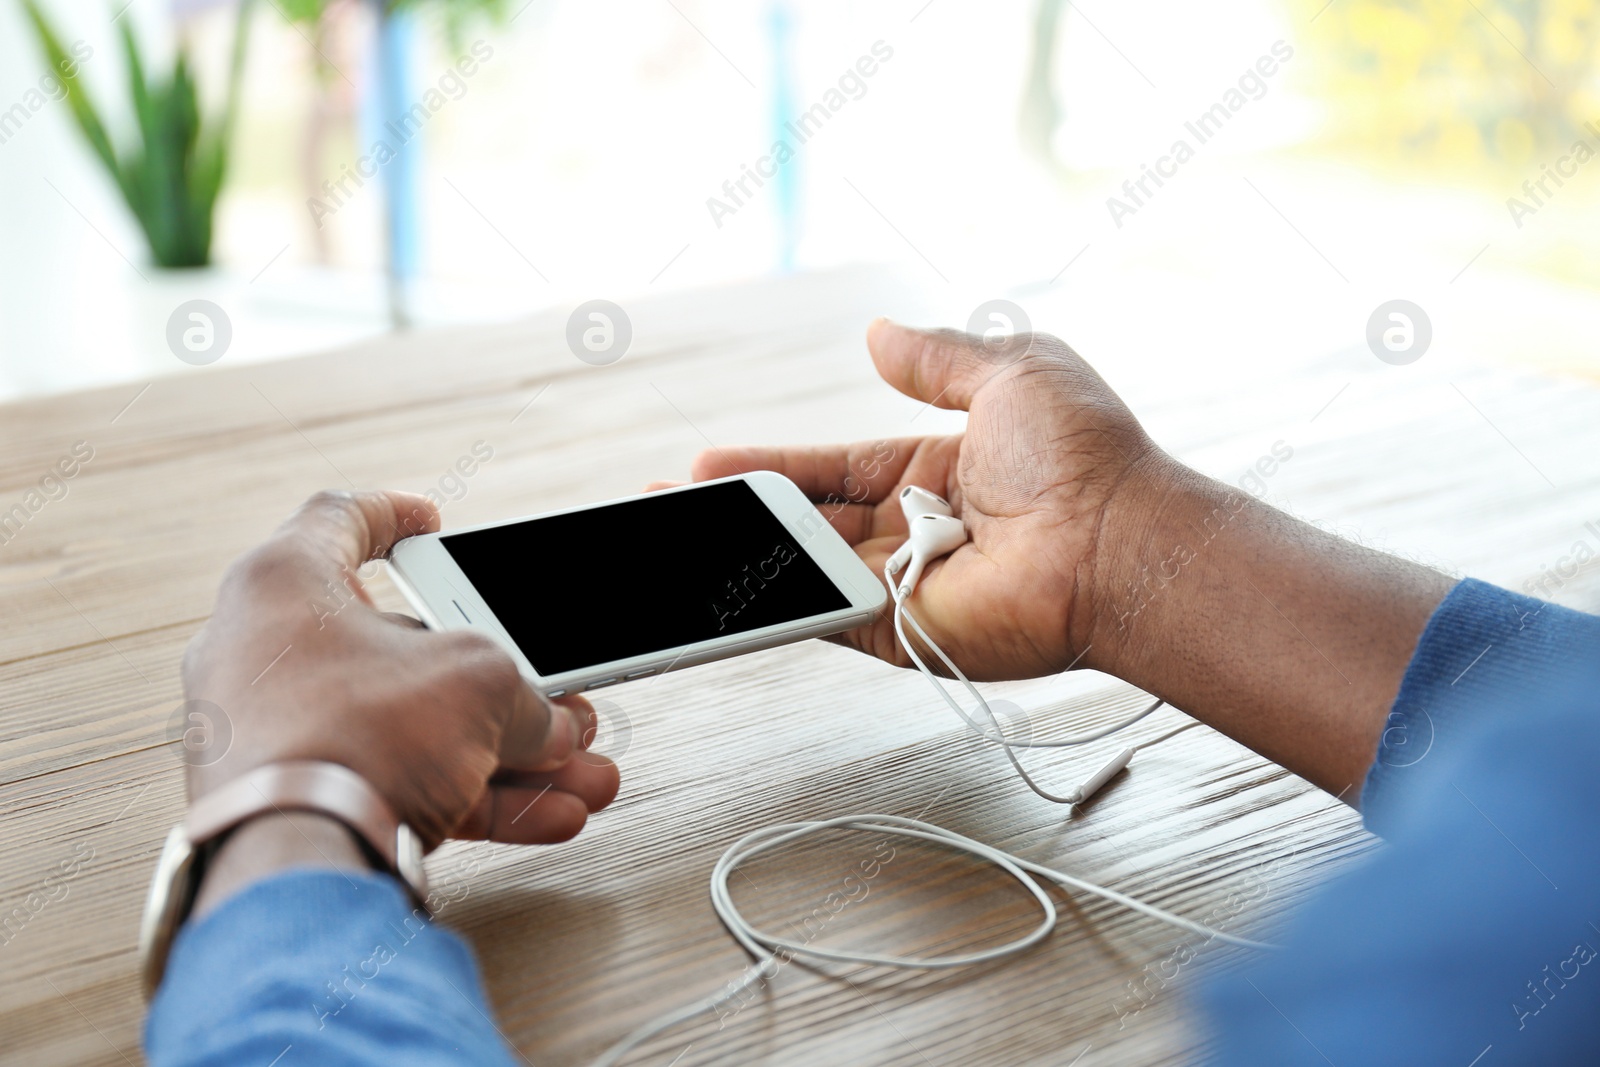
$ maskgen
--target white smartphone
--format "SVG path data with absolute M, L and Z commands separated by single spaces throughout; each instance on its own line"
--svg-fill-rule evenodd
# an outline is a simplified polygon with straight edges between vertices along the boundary
M 887 601 L 886 588 L 791 481 L 774 472 L 755 472 L 602 503 L 403 540 L 389 556 L 390 574 L 425 624 L 438 630 L 474 629 L 505 646 L 534 686 L 550 697 L 576 693 L 803 639 L 840 632 L 868 623 Z

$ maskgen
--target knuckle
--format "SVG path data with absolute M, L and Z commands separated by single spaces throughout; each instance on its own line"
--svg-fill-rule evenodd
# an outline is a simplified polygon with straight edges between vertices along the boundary
M 521 675 L 515 663 L 509 655 L 496 648 L 492 655 L 486 656 L 478 668 L 483 682 L 490 690 L 498 695 L 508 695 L 515 691 L 522 683 Z
M 323 523 L 361 530 L 365 530 L 366 518 L 359 495 L 351 491 L 335 489 L 324 489 L 310 495 L 290 521 L 292 525 L 300 529 L 314 529 Z
M 1056 367 L 1081 377 L 1086 376 L 1097 378 L 1088 364 L 1077 351 L 1064 341 L 1052 335 L 1046 334 L 1034 335 L 1030 348 L 1030 352 L 1037 362 Z
M 476 630 L 465 629 L 447 631 L 439 635 L 440 640 L 457 656 L 462 659 L 468 659 L 485 656 L 500 652 L 499 646 L 488 636 Z
M 355 495 L 351 491 L 334 489 L 323 489 L 312 494 L 302 506 L 307 510 L 349 511 L 358 507 Z
M 1076 359 L 1077 355 L 1064 341 L 1052 334 L 1033 332 L 1018 336 L 1024 341 L 1027 351 L 1031 354 L 1060 359 Z
M 521 682 L 520 671 L 511 656 L 490 638 L 476 631 L 454 631 L 445 635 L 451 655 L 452 669 L 460 674 L 463 679 L 496 696 L 510 695 Z
M 1012 335 L 990 353 L 989 360 L 1002 373 L 1009 371 L 1019 374 L 1042 369 L 1059 370 L 1078 363 L 1077 354 L 1060 339 L 1048 333 L 1025 332 Z
M 304 559 L 293 547 L 277 538 L 261 545 L 238 558 L 229 568 L 225 578 L 225 584 L 243 586 L 250 589 L 273 589 L 304 568 Z
M 1082 401 L 1092 400 L 1107 392 L 1103 382 L 1066 348 L 1064 354 L 1035 350 L 1006 369 L 1016 381 L 1072 396 Z
M 926 332 L 920 339 L 921 354 L 929 355 L 954 350 L 967 350 L 980 348 L 983 342 L 980 337 L 952 327 L 940 327 Z

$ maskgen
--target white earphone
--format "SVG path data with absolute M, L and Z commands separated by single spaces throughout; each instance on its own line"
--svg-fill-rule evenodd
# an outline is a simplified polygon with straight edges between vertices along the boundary
M 948 501 L 926 489 L 916 486 L 909 485 L 900 490 L 899 497 L 902 510 L 909 522 L 921 515 L 927 514 L 931 515 L 952 516 L 954 511 Z
M 905 573 L 898 586 L 892 587 L 897 602 L 910 595 L 928 563 L 954 551 L 968 540 L 965 524 L 953 516 L 951 505 L 944 499 L 920 487 L 906 486 L 898 496 L 909 527 L 907 541 L 887 562 L 888 574 L 897 574 L 905 567 Z
M 1065 797 L 1042 790 L 1022 766 L 1012 750 L 1022 748 L 1070 747 L 1102 739 L 1144 718 L 1163 704 L 1158 700 L 1126 720 L 1088 733 L 1054 741 L 1015 740 L 1008 738 L 985 698 L 910 614 L 907 603 L 928 564 L 952 552 L 969 540 L 964 521 L 954 516 L 950 502 L 924 488 L 907 485 L 898 495 L 908 528 L 907 540 L 885 563 L 885 581 L 894 594 L 894 627 L 903 647 L 943 699 L 982 738 L 1001 747 L 1021 778 L 1036 794 L 1055 803 L 1080 804 L 1100 790 L 1127 765 L 1135 750 L 1125 747 Z M 980 722 L 959 705 L 931 671 L 907 637 L 903 626 L 907 623 L 921 641 L 968 690 L 987 723 Z M 904 570 L 897 585 L 893 579 Z

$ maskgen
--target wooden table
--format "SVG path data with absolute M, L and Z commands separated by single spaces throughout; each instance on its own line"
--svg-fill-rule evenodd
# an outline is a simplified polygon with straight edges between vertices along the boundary
M 206 616 L 222 569 L 315 488 L 349 485 L 429 489 L 479 440 L 495 453 L 444 512 L 450 527 L 637 491 L 649 478 L 679 476 L 706 442 L 856 439 L 949 429 L 961 419 L 900 398 L 876 381 L 859 338 L 874 314 L 959 321 L 899 274 L 861 269 L 632 304 L 634 348 L 615 366 L 588 367 L 564 347 L 564 312 L 513 326 L 385 339 L 350 351 L 260 366 L 204 370 L 0 408 L 0 510 L 14 502 L 81 439 L 94 458 L 0 550 L 0 829 L 3 834 L 0 1060 L 31 1065 L 136 1063 L 142 1008 L 135 977 L 135 925 L 162 836 L 180 814 L 180 766 L 167 722 L 180 701 L 179 653 Z M 1170 734 L 1089 807 L 1070 816 L 1027 793 L 996 753 L 973 741 L 915 676 L 816 641 L 621 687 L 605 695 L 625 776 L 621 798 L 576 842 L 544 850 L 451 844 L 430 860 L 436 877 L 477 866 L 444 919 L 476 943 L 502 1029 L 534 1064 L 581 1064 L 641 1021 L 736 977 L 747 960 L 712 916 L 705 883 L 714 860 L 738 835 L 772 822 L 872 811 L 916 815 L 1194 917 L 1257 930 L 1370 840 L 1343 805 L 1175 710 L 1164 709 L 1131 732 L 1139 740 Z M 1549 442 L 1596 436 L 1593 393 L 1489 369 L 1455 380 L 1495 412 L 1495 433 L 1433 380 L 1383 386 L 1394 417 L 1341 430 L 1339 410 L 1390 369 L 1367 357 L 1304 352 L 1297 372 L 1181 390 L 1128 355 L 1107 354 L 1106 371 L 1171 449 L 1221 474 L 1241 470 L 1280 435 L 1298 446 L 1273 494 L 1299 511 L 1506 582 L 1539 571 L 1600 509 L 1595 479 L 1548 470 L 1559 491 L 1535 480 L 1502 437 L 1549 469 Z M 1177 974 L 1161 963 L 1183 937 L 1097 899 L 1068 899 L 1056 934 L 1024 956 L 963 971 L 908 974 L 792 965 L 724 1022 L 709 1016 L 649 1044 L 630 1063 L 1169 1063 L 1189 1059 L 1202 1044 L 1180 1008 L 1195 976 L 1227 963 L 1232 951 L 1213 945 Z M 863 899 L 829 920 L 820 941 L 924 952 L 993 943 L 1036 921 L 1025 896 L 1000 874 L 937 850 L 902 843 Z M 735 892 L 751 917 L 777 926 L 813 913 L 876 842 L 844 834 L 748 866 Z M 1127 712 L 1144 696 L 1105 676 L 1080 674 L 995 687 L 1037 733 L 1076 730 Z M 1046 781 L 1071 783 L 1099 753 L 1030 755 Z M 381 578 L 373 587 L 383 607 L 402 603 Z

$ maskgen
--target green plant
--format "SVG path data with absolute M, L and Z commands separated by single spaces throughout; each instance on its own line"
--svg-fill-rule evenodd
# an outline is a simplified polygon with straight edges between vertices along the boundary
M 474 20 L 485 19 L 498 26 L 505 26 L 531 0 L 516 0 L 514 13 L 513 0 L 378 0 L 376 7 L 380 18 L 427 9 L 436 15 L 443 26 L 447 42 L 455 49 L 462 44 L 465 31 Z M 319 23 L 333 0 L 277 0 L 277 6 L 286 19 L 314 26 Z
M 154 263 L 164 267 L 197 267 L 209 263 L 214 210 L 227 167 L 229 144 L 236 116 L 252 0 L 241 0 L 236 21 L 225 104 L 219 117 L 208 121 L 201 115 L 186 50 L 179 47 L 171 75 L 165 81 L 148 81 L 140 52 L 127 19 L 119 21 L 132 105 L 137 124 L 137 137 L 123 149 L 116 146 L 59 38 L 34 0 L 20 0 L 53 69 L 61 70 L 70 108 L 83 135 L 111 175 L 146 236 Z

